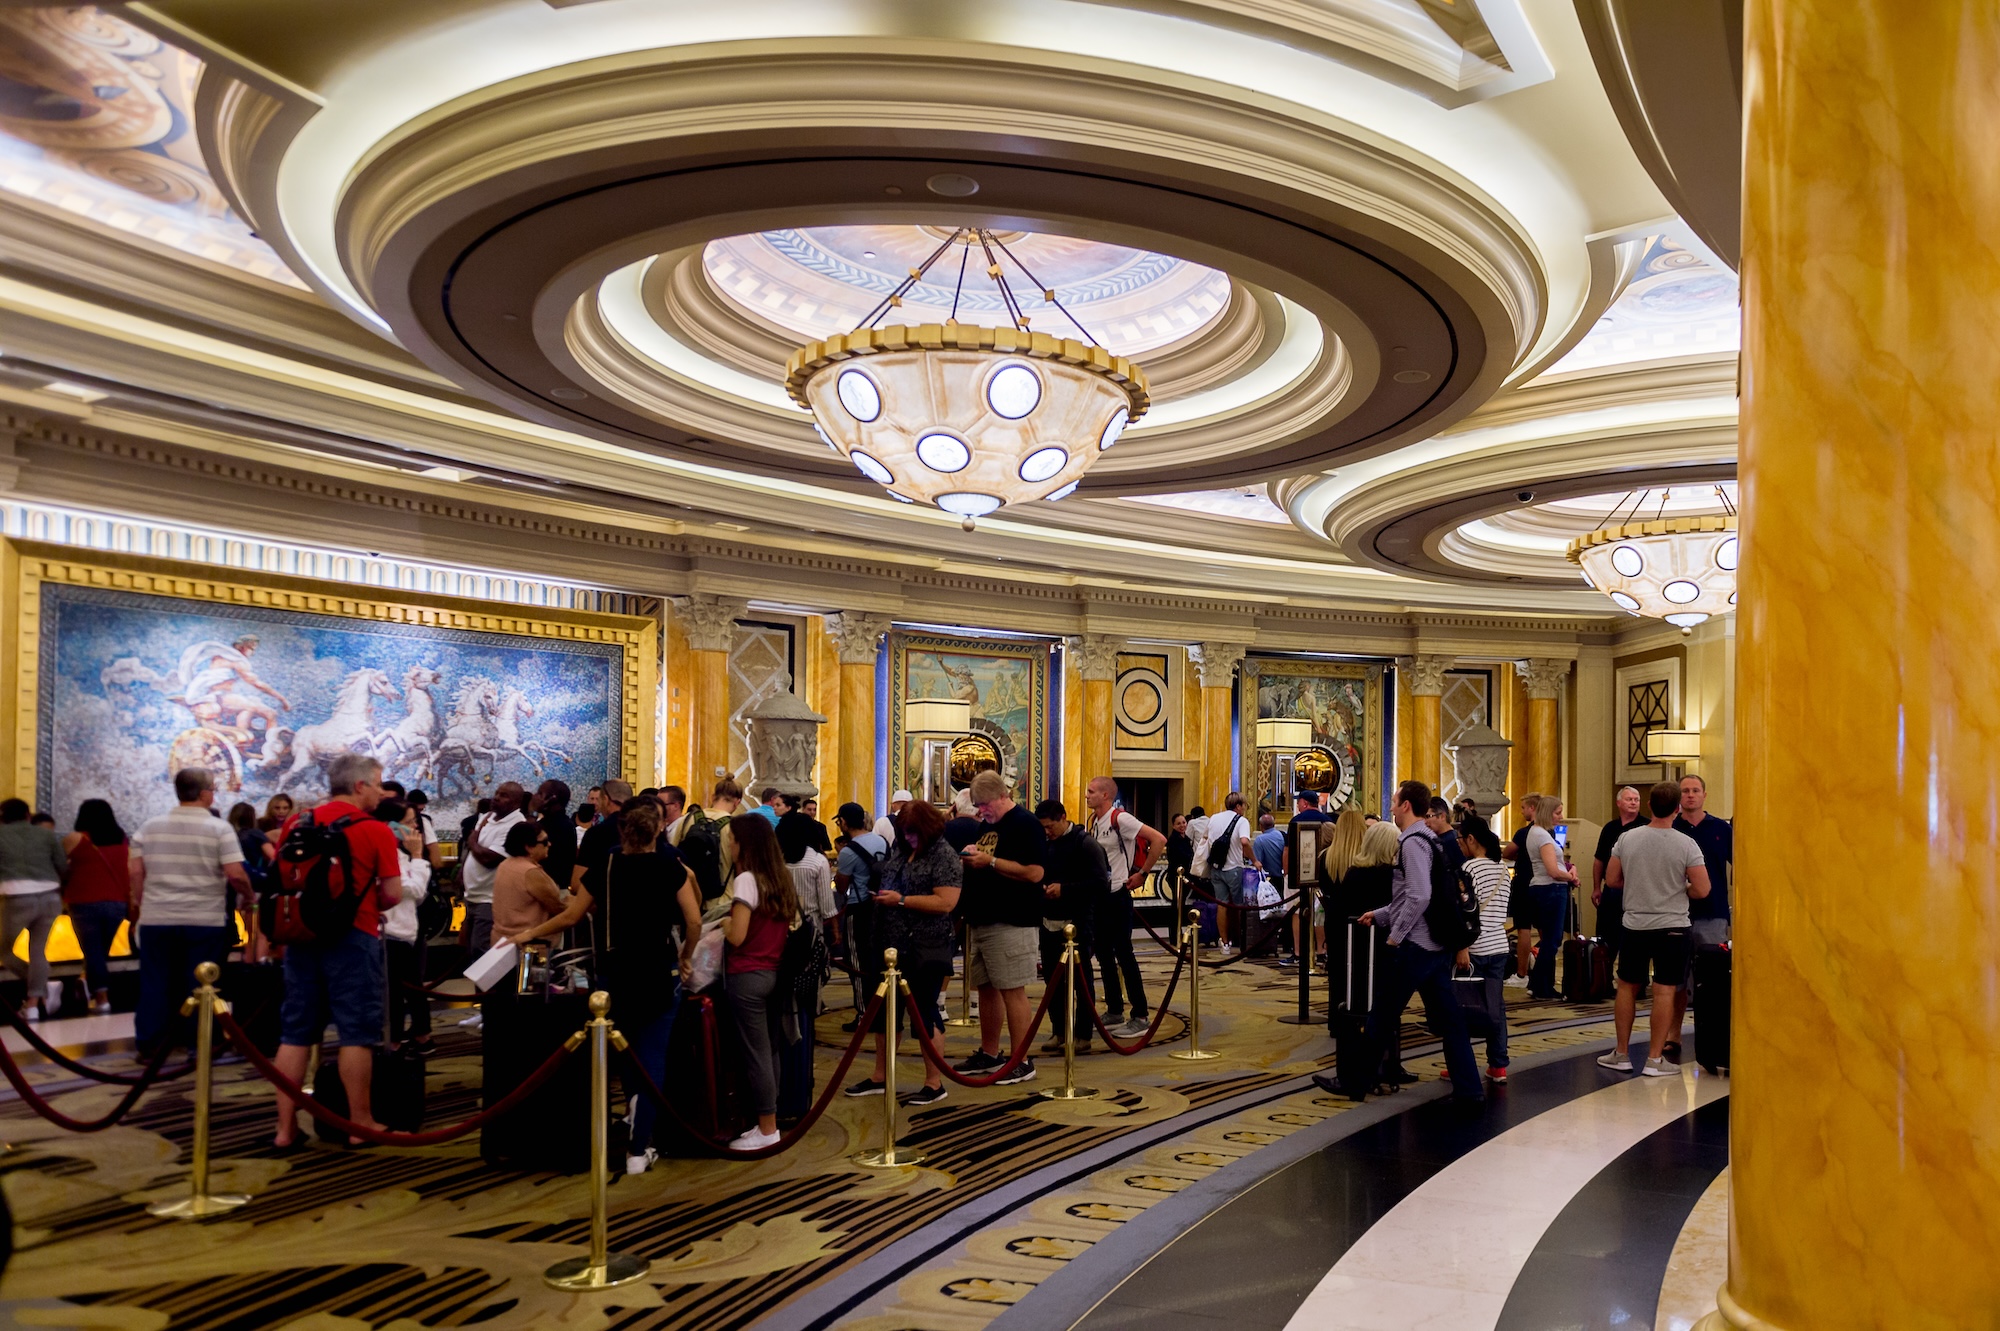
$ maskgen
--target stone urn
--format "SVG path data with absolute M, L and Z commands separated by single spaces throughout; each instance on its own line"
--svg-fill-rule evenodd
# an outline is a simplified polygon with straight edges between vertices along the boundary
M 1446 747 L 1452 758 L 1456 780 L 1464 798 L 1470 799 L 1479 813 L 1490 819 L 1508 806 L 1506 789 L 1512 743 L 1486 724 L 1479 723 L 1463 731 L 1455 742 Z
M 748 744 L 753 772 L 752 785 L 757 791 L 772 786 L 797 801 L 818 796 L 819 791 L 810 779 L 818 750 L 818 729 L 827 721 L 791 692 L 789 677 L 780 688 L 743 715 L 749 724 Z

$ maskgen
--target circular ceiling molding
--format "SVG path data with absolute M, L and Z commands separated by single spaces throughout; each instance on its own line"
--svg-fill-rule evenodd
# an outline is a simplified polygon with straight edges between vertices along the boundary
M 824 449 L 776 445 L 722 411 L 660 411 L 636 383 L 651 367 L 584 365 L 595 331 L 575 325 L 605 279 L 646 260 L 752 232 L 827 226 L 990 225 L 1160 254 L 1275 292 L 1303 313 L 1287 325 L 1319 338 L 1307 409 L 1273 420 L 1174 420 L 1170 404 L 1090 473 L 1084 491 L 1184 490 L 1321 466 L 1340 456 L 1381 452 L 1452 421 L 1494 388 L 1536 336 L 1543 316 L 1540 266 L 1518 229 L 1458 185 L 1316 122 L 1289 119 L 1222 88 L 1163 87 L 1102 68 L 1040 67 L 1009 50 L 984 58 L 830 50 L 809 55 L 742 42 L 700 58 L 628 57 L 487 88 L 377 149 L 345 189 L 337 224 L 346 272 L 407 347 L 434 366 L 535 419 L 704 461 L 846 484 L 852 472 Z M 925 182 L 949 174 L 977 180 L 977 195 L 932 195 Z M 546 389 L 563 381 L 618 390 L 560 403 Z

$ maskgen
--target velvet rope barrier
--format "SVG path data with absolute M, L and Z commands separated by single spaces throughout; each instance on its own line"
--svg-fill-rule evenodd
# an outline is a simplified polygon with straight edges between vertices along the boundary
M 55 1109 L 31 1087 L 9 1053 L 0 1046 L 0 1070 L 23 1100 L 35 1113 L 49 1122 L 68 1131 L 87 1134 L 102 1131 L 116 1125 L 158 1080 L 158 1072 L 171 1047 L 169 1042 L 162 1042 L 138 1083 L 134 1084 L 106 1116 L 96 1120 L 77 1120 Z
M 297 1107 L 314 1118 L 369 1144 L 385 1146 L 414 1147 L 440 1144 L 468 1134 L 519 1105 L 553 1075 L 561 1063 L 582 1043 L 583 1035 L 580 1031 L 556 1049 L 528 1078 L 491 1107 L 458 1124 L 426 1132 L 410 1133 L 368 1129 L 318 1103 L 305 1087 L 290 1078 L 259 1051 L 230 1013 L 219 1013 L 217 1020 L 222 1030 L 243 1057 Z
M 1151 1044 L 1167 1014 L 1172 998 L 1184 972 L 1187 961 L 1187 952 L 1177 952 L 1175 968 L 1156 1008 L 1154 1017 L 1148 1028 L 1134 1045 L 1123 1045 L 1113 1036 L 1104 1021 L 1095 1001 L 1094 988 L 1087 982 L 1083 987 L 1083 998 L 1089 1009 L 1093 1023 L 1101 1037 L 1114 1053 L 1130 1056 L 1139 1052 Z
M 192 1060 L 173 1071 L 160 1073 L 150 1079 L 143 1073 L 138 1075 L 108 1072 L 92 1068 L 66 1056 L 48 1042 L 31 1026 L 23 1021 L 17 1013 L 10 1012 L 5 1014 L 15 1030 L 44 1058 L 80 1076 L 102 1083 L 127 1086 L 140 1086 L 179 1079 L 193 1071 L 196 1065 Z
M 971 1088 L 986 1088 L 997 1084 L 1000 1079 L 1018 1068 L 1025 1060 L 1051 1004 L 1057 985 L 1054 977 L 1048 977 L 1042 1000 L 1025 1029 L 1021 1043 L 1015 1047 L 1004 1064 L 988 1074 L 977 1076 L 963 1074 L 954 1069 L 937 1046 L 914 1000 L 905 986 L 906 1006 L 911 1015 L 912 1023 L 911 1034 L 915 1036 L 926 1059 L 946 1078 L 959 1085 Z
M 1250 958 L 1240 951 L 1236 954 L 1218 961 L 1205 961 L 1197 958 L 1195 963 L 1213 971 L 1243 963 Z M 1162 950 L 1180 956 L 1180 948 L 1162 937 L 1141 917 L 1136 917 L 1141 926 Z
M 879 992 L 861 1017 L 854 1037 L 818 1099 L 803 1118 L 774 1145 L 752 1150 L 737 1150 L 715 1141 L 686 1121 L 626 1043 L 620 1040 L 618 1049 L 636 1083 L 664 1114 L 672 1119 L 688 1136 L 719 1157 L 746 1162 L 760 1160 L 783 1152 L 802 1139 L 829 1107 L 855 1061 L 883 1003 L 883 996 Z

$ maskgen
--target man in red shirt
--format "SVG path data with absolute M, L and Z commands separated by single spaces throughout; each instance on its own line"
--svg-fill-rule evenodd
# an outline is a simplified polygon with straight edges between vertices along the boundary
M 309 811 L 316 824 L 352 819 L 345 832 L 352 854 L 352 890 L 360 892 L 352 927 L 340 941 L 289 944 L 284 957 L 285 991 L 277 1065 L 289 1078 L 304 1081 L 310 1047 L 322 1043 L 329 1020 L 337 1029 L 338 1071 L 348 1100 L 348 1118 L 365 1127 L 379 1129 L 370 1100 L 374 1048 L 383 1039 L 385 986 L 384 951 L 380 931 L 381 913 L 395 905 L 402 896 L 399 844 L 390 826 L 369 816 L 384 797 L 381 763 L 373 758 L 348 752 L 335 759 L 328 768 L 330 798 Z M 297 1145 L 296 1102 L 280 1094 L 275 1146 L 282 1149 Z M 303 816 L 303 812 L 286 821 L 278 839 L 280 847 Z

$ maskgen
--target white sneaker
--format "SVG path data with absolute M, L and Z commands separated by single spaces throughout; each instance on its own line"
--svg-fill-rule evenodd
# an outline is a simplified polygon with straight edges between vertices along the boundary
M 1642 1075 L 1652 1077 L 1669 1077 L 1678 1075 L 1679 1069 L 1670 1063 L 1663 1057 L 1647 1059 L 1640 1069 Z
M 1600 1057 L 1596 1060 L 1599 1066 L 1615 1071 L 1628 1072 L 1632 1071 L 1632 1064 L 1626 1052 L 1615 1050 Z
M 19 1014 L 24 1021 L 32 1023 L 40 1021 L 44 1015 L 40 1004 L 31 1002 L 24 1005 Z
M 1524 975 L 1517 975 L 1504 979 L 1503 987 L 1524 989 L 1528 987 L 1528 978 Z
M 658 1158 L 658 1151 L 648 1146 L 643 1153 L 627 1156 L 626 1169 L 628 1175 L 643 1175 Z
M 476 1030 L 481 1028 L 483 1024 L 483 1014 L 476 1011 L 459 1023 L 459 1030 Z
M 52 1018 L 60 1012 L 63 1000 L 63 983 L 58 980 L 47 981 L 46 991 L 45 1015 Z
M 746 1151 L 761 1150 L 777 1144 L 781 1136 L 775 1132 L 766 1135 L 754 1126 L 730 1142 L 729 1149 L 737 1151 Z

